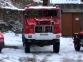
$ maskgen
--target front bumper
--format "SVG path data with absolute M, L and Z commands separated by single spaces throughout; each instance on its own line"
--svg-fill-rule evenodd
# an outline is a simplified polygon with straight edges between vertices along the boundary
M 61 33 L 57 34 L 49 33 L 36 33 L 34 34 L 24 34 L 24 35 L 26 39 L 30 39 L 41 40 L 51 40 L 56 39 L 60 39 L 61 35 Z
M 57 44 L 55 43 L 60 42 L 60 39 L 47 40 L 38 40 L 32 39 L 28 39 L 26 43 L 28 45 L 36 45 L 41 46 L 50 45 Z

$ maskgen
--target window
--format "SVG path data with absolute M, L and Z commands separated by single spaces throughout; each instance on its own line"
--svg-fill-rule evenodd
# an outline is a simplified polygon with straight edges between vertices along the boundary
M 28 16 L 42 16 L 42 11 L 40 10 L 30 10 L 27 12 Z
M 70 4 L 67 4 L 67 8 L 70 9 Z
M 45 15 L 43 16 L 57 16 L 58 15 L 58 11 L 56 10 L 44 10 L 43 14 Z
M 53 27 L 51 26 L 45 26 L 45 33 L 49 32 L 53 32 Z
M 76 9 L 76 4 L 73 4 L 73 9 Z
M 79 4 L 79 9 L 82 9 L 82 4 Z
M 65 6 L 65 4 L 61 4 L 61 5 L 62 10 Z

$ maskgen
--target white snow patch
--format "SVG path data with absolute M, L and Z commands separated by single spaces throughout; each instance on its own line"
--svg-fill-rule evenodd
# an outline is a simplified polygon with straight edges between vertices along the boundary
M 44 1 L 38 0 L 32 0 L 35 2 L 41 2 L 42 3 Z
M 74 62 L 72 61 L 78 62 L 79 61 L 83 61 L 83 47 L 80 52 L 76 52 L 74 49 L 73 40 L 70 36 L 70 38 L 68 37 L 61 37 L 60 40 L 60 52 L 58 53 L 53 53 L 53 46 L 51 45 L 42 47 L 36 46 L 31 46 L 31 53 L 26 53 L 24 52 L 24 48 L 22 44 L 22 34 L 16 34 L 10 31 L 2 34 L 4 34 L 5 41 L 5 45 L 14 46 L 16 46 L 20 49 L 8 48 L 3 48 L 2 53 L 0 55 L 0 60 L 2 60 L 2 62 L 20 62 L 20 60 L 25 61 L 31 58 L 34 60 L 36 60 L 36 62 L 44 62 L 42 61 L 49 62 L 63 62 L 65 59 L 65 61 L 70 60 L 67 62 Z
M 17 9 L 17 7 L 16 7 L 12 4 L 10 0 L 0 0 L 1 3 L 2 1 L 1 6 L 2 4 L 2 8 L 8 8 Z

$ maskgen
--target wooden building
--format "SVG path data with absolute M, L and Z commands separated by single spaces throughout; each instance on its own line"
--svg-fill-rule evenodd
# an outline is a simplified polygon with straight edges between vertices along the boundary
M 83 26 L 83 0 L 64 0 L 64 2 L 62 2 L 63 0 L 58 0 L 58 1 L 57 0 L 45 0 L 45 3 L 44 0 L 43 0 L 44 4 L 43 5 L 46 6 L 46 4 L 48 5 L 51 5 L 51 4 L 56 4 L 56 5 L 59 5 L 60 8 L 61 8 L 61 10 L 63 10 L 63 12 L 61 16 L 62 22 L 61 21 L 62 24 L 61 27 L 62 27 L 62 36 L 72 36 L 74 32 L 77 32 L 80 31 L 80 28 Z M 55 2 L 54 1 L 55 1 Z M 47 2 L 47 3 L 46 3 Z

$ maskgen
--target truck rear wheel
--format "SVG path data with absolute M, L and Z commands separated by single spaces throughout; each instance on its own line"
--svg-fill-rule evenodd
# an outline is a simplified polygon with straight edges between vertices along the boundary
M 30 45 L 25 45 L 25 53 L 30 53 Z
M 80 47 L 81 47 L 79 43 L 74 43 L 74 47 L 76 51 L 80 51 Z
M 55 43 L 57 44 L 53 44 L 53 50 L 55 53 L 59 53 L 60 45 L 60 40 L 57 40 L 59 41 Z

